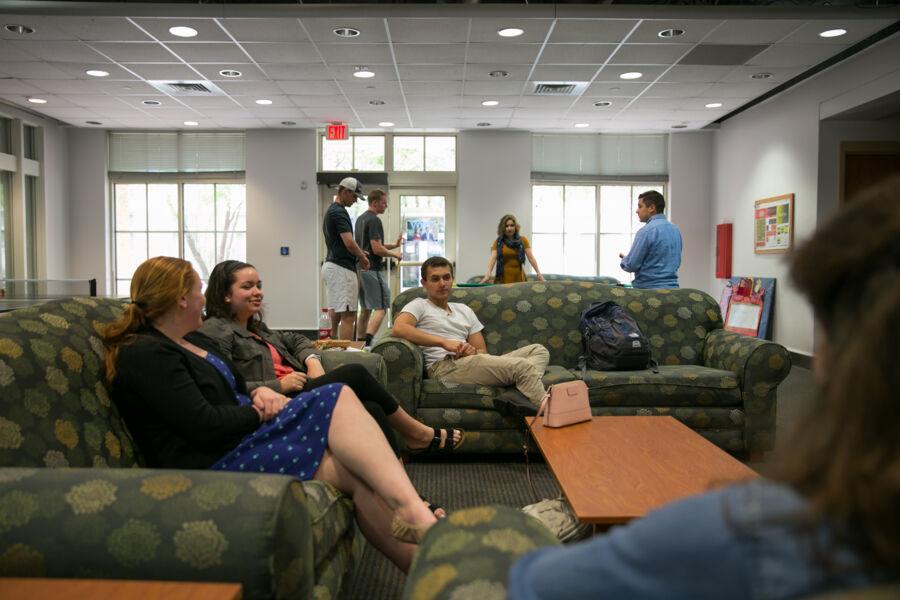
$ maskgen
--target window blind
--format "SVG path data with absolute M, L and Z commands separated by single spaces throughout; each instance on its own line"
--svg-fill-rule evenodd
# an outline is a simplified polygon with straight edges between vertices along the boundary
M 545 135 L 535 134 L 533 138 L 533 152 L 532 171 L 540 173 L 605 176 L 662 176 L 668 173 L 668 134 L 634 135 L 605 134 L 585 136 L 579 135 Z
M 110 132 L 109 137 L 109 163 L 111 172 L 219 172 L 244 170 L 244 134 L 240 132 L 213 132 L 203 133 L 171 132 Z

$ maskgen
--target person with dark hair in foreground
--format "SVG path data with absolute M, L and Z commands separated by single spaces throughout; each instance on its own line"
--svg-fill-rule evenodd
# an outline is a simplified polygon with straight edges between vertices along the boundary
M 900 371 L 897 367 L 896 341 L 900 332 L 900 212 L 893 202 L 876 196 L 855 202 L 824 225 L 792 257 L 791 278 L 812 304 L 817 323 L 814 373 L 818 389 L 817 404 L 793 434 L 768 479 L 723 488 L 671 504 L 600 537 L 568 547 L 542 549 L 526 555 L 513 566 L 508 577 L 509 597 L 514 599 L 613 598 L 656 599 L 781 599 L 900 580 Z
M 320 479 L 353 497 L 359 526 L 368 540 L 404 571 L 410 567 L 416 544 L 437 519 L 422 502 L 400 463 L 395 459 L 381 431 L 350 388 L 336 382 L 290 398 L 263 385 L 248 393 L 242 377 L 225 360 L 185 339 L 200 326 L 204 303 L 200 279 L 187 260 L 158 256 L 144 262 L 136 269 L 131 282 L 131 301 L 120 318 L 104 328 L 103 337 L 107 347 L 106 372 L 114 400 L 150 467 L 258 472 L 293 475 L 303 480 Z

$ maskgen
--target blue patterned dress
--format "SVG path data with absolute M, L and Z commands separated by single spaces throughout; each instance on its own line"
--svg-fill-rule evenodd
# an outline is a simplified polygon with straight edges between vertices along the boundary
M 218 470 L 257 472 L 292 475 L 303 480 L 311 480 L 320 465 L 328 440 L 328 430 L 332 413 L 343 384 L 337 383 L 323 386 L 312 391 L 298 394 L 290 400 L 276 417 L 260 425 L 256 430 L 245 437 L 239 445 L 209 468 Z M 227 381 L 239 404 L 248 406 L 252 403 L 250 397 L 237 391 L 236 380 L 226 363 L 212 353 L 208 353 L 206 359 Z

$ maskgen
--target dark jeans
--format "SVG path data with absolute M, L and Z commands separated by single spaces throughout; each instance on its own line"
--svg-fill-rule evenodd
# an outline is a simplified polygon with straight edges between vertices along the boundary
M 308 380 L 302 391 L 306 392 L 331 383 L 343 383 L 354 391 L 366 409 L 375 420 L 383 432 L 395 455 L 399 456 L 401 449 L 396 438 L 396 434 L 387 421 L 387 416 L 393 414 L 399 407 L 398 403 L 388 391 L 376 380 L 364 366 L 357 364 L 349 364 L 340 366 L 317 378 Z

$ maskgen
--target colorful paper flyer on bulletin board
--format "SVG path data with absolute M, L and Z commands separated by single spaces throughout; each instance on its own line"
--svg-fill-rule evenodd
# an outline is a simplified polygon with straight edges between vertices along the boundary
M 793 230 L 794 194 L 786 194 L 779 196 L 755 201 L 755 213 L 754 224 L 755 228 L 754 241 L 754 253 L 776 253 L 789 251 L 792 244 Z

